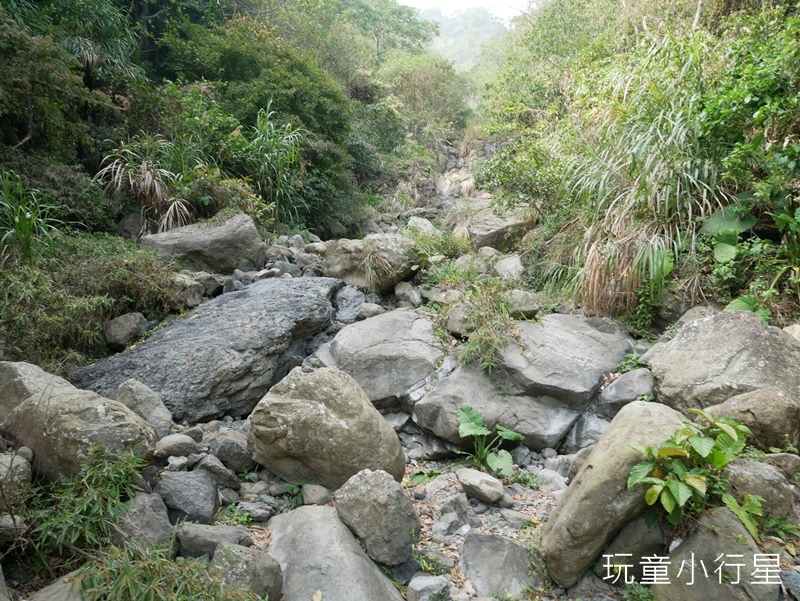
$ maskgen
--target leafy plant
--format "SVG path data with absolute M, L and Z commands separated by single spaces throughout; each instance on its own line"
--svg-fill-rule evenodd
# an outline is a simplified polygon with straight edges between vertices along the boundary
M 764 498 L 756 495 L 746 494 L 741 504 L 731 495 L 726 493 L 722 495 L 722 501 L 729 510 L 737 516 L 753 538 L 756 541 L 760 540 L 756 518 L 761 517 L 763 513 L 761 504 Z
M 428 574 L 436 576 L 445 574 L 449 572 L 449 570 L 445 564 L 434 554 L 428 553 L 416 553 L 416 552 L 411 555 L 420 565 L 422 571 Z
M 755 313 L 764 323 L 769 323 L 770 315 L 769 310 L 762 306 L 757 296 L 751 294 L 747 294 L 738 297 L 726 305 L 724 310 L 731 311 L 747 311 Z
M 631 349 L 626 355 L 625 360 L 619 364 L 617 371 L 622 374 L 627 373 L 636 369 L 649 367 L 648 363 L 641 360 L 641 356 L 636 349 Z
M 797 455 L 800 455 L 800 450 L 794 445 L 793 445 L 789 439 L 789 435 L 787 433 L 784 437 L 784 443 L 783 447 L 769 447 L 770 452 L 775 453 L 789 453 Z
M 529 488 L 534 490 L 539 488 L 539 484 L 538 477 L 534 474 L 525 471 L 521 471 L 511 476 L 511 481 L 514 483 L 518 483 Z
M 499 448 L 503 441 L 524 441 L 524 436 L 499 424 L 496 425 L 496 436 L 488 442 L 491 431 L 487 427 L 481 414 L 471 406 L 461 406 L 458 410 L 457 416 L 460 438 L 473 438 L 474 449 L 473 453 L 467 453 L 479 467 L 483 468 L 487 467 L 493 472 L 503 477 L 511 477 L 513 469 L 513 460 L 509 452 Z
M 44 245 L 52 250 L 55 238 L 59 233 L 58 229 L 66 224 L 52 216 L 54 208 L 40 202 L 35 191 L 27 189 L 21 177 L 16 173 L 3 171 L 0 175 L 0 266 L 8 254 L 14 254 L 23 262 L 30 262 L 39 251 L 39 245 Z
M 306 479 L 297 484 L 287 484 L 285 487 L 285 494 L 288 494 L 290 498 L 289 503 L 291 509 L 294 509 L 302 505 L 304 501 L 302 490 L 302 486 L 308 482 Z
M 625 589 L 623 593 L 623 599 L 626 601 L 655 601 L 657 596 L 647 587 L 634 581 L 633 583 L 626 583 Z
M 223 525 L 236 526 L 236 525 L 248 527 L 252 524 L 252 517 L 247 513 L 238 511 L 235 505 L 231 504 L 226 507 L 219 510 L 214 519 L 215 524 Z
M 792 539 L 796 541 L 800 539 L 800 528 L 797 524 L 792 523 L 786 518 L 768 518 L 763 525 L 763 529 L 766 534 L 778 536 L 780 538 L 786 543 Z
M 658 505 L 664 512 L 669 523 L 676 525 L 680 523 L 686 511 L 693 515 L 698 515 L 709 505 L 719 504 L 726 493 L 723 483 L 725 466 L 739 456 L 746 444 L 745 437 L 753 433 L 746 426 L 734 420 L 726 418 L 715 419 L 701 409 L 687 409 L 705 420 L 705 425 L 688 422 L 670 438 L 658 446 L 632 447 L 648 457 L 632 467 L 628 480 L 628 489 L 640 484 L 649 485 L 644 497 L 649 506 Z
M 497 279 L 474 280 L 468 291 L 467 297 L 473 305 L 467 320 L 471 330 L 467 341 L 459 355 L 460 362 L 465 365 L 476 361 L 490 376 L 497 365 L 498 355 L 511 339 L 519 336 L 517 324 L 510 316 L 504 293 L 505 284 Z
M 441 475 L 441 471 L 435 470 L 421 470 L 412 474 L 408 479 L 413 483 L 418 485 L 420 484 L 424 484 L 432 480 Z
M 203 562 L 190 558 L 183 558 L 178 562 L 171 560 L 171 546 L 140 548 L 129 543 L 125 548 L 112 547 L 84 566 L 76 576 L 81 592 L 88 601 L 263 601 L 253 593 L 226 585 L 218 573 L 209 569 Z
M 37 550 L 75 560 L 89 552 L 101 550 L 112 543 L 113 523 L 119 515 L 125 501 L 133 495 L 137 489 L 132 482 L 146 462 L 131 452 L 113 454 L 100 447 L 92 446 L 81 467 L 80 474 L 68 479 L 33 488 L 22 516 L 32 527 L 30 536 Z

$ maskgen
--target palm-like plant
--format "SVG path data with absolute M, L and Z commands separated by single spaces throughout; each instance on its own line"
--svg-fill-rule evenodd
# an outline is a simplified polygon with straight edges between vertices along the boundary
M 54 243 L 59 227 L 65 225 L 62 221 L 51 217 L 53 207 L 40 202 L 35 192 L 27 188 L 19 175 L 11 171 L 0 173 L 0 266 L 11 253 L 17 255 L 22 262 L 29 262 L 38 251 L 38 244 L 42 243 L 49 247 Z
M 117 148 L 105 157 L 103 163 L 104 167 L 95 175 L 95 179 L 108 180 L 108 184 L 115 195 L 131 193 L 140 201 L 142 218 L 142 228 L 140 235 L 147 234 L 151 217 L 160 222 L 164 215 L 171 213 L 171 206 L 175 199 L 170 196 L 170 184 L 176 180 L 176 174 L 161 166 L 165 150 L 173 144 L 159 136 L 143 136 L 136 136 L 131 142 L 121 142 Z

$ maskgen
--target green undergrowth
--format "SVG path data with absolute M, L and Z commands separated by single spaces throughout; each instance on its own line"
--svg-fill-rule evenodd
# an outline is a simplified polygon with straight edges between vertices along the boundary
M 110 235 L 62 234 L 54 238 L 51 252 L 39 252 L 30 261 L 8 260 L 0 272 L 0 339 L 7 357 L 28 361 L 49 370 L 63 372 L 71 366 L 104 351 L 102 327 L 109 319 L 130 311 L 139 311 L 150 319 L 160 319 L 173 307 L 178 306 L 171 284 L 174 267 L 154 253 L 137 247 L 133 242 Z

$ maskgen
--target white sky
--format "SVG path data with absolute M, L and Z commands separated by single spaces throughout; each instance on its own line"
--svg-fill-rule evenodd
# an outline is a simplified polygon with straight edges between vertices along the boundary
M 528 0 L 411 0 L 398 0 L 399 3 L 423 10 L 434 8 L 439 8 L 443 14 L 450 15 L 458 11 L 469 8 L 482 6 L 486 8 L 496 16 L 504 20 L 508 20 L 512 17 L 519 15 L 528 5 Z

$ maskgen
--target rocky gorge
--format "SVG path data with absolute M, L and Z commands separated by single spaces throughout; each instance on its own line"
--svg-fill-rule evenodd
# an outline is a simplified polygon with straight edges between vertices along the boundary
M 147 336 L 144 316 L 126 315 L 105 327 L 108 345 L 120 353 L 72 372 L 68 381 L 23 362 L 0 362 L 0 429 L 11 444 L 0 458 L 0 511 L 15 507 L 34 476 L 52 480 L 76 474 L 91 445 L 136 453 L 149 463 L 119 522 L 120 537 L 144 545 L 172 540 L 178 557 L 201 557 L 229 583 L 275 601 L 344 601 L 622 598 L 634 576 L 661 600 L 800 599 L 800 577 L 792 548 L 768 537 L 757 541 L 727 506 L 707 510 L 693 529 L 671 530 L 645 520 L 645 486 L 628 488 L 629 472 L 643 457 L 633 446 L 660 446 L 701 408 L 717 418 L 733 418 L 749 426 L 761 461 L 739 458 L 730 465 L 729 492 L 738 501 L 757 494 L 768 517 L 797 525 L 799 456 L 785 451 L 800 446 L 800 342 L 789 332 L 765 325 L 754 313 L 695 307 L 653 345 L 634 339 L 613 321 L 567 310 L 546 313 L 520 280 L 524 260 L 512 250 L 526 225 L 526 214 L 493 210 L 488 197 L 454 198 L 465 172 L 455 167 L 439 184 L 439 204 L 375 216 L 362 240 L 306 240 L 294 235 L 268 247 L 244 214 L 210 230 L 192 226 L 143 238 L 143 244 L 168 254 L 190 269 L 175 278 L 192 310 Z M 439 216 L 466 239 L 471 250 L 457 260 L 485 278 L 498 278 L 513 334 L 497 352 L 491 370 L 457 359 L 471 328 L 468 305 L 481 302 L 461 288 L 423 282 L 417 274 L 445 258 L 420 254 L 415 236 L 441 234 L 431 221 Z M 459 452 L 473 451 L 471 440 L 459 434 L 458 409 L 474 407 L 495 434 L 499 425 L 519 433 L 523 440 L 509 448 L 516 477 L 495 477 L 457 460 Z M 75 600 L 81 597 L 68 581 L 58 580 L 30 597 L 7 591 L 0 578 L 0 599 Z M 0 517 L 0 551 L 9 547 L 26 525 Z M 219 524 L 219 512 L 231 506 L 255 527 Z M 707 574 L 688 585 L 688 566 L 702 565 Z M 665 566 L 654 579 L 653 563 Z

